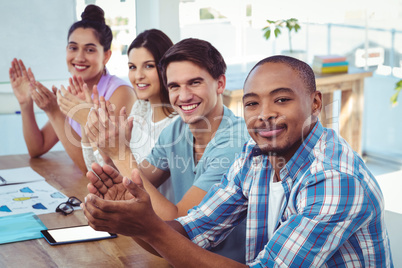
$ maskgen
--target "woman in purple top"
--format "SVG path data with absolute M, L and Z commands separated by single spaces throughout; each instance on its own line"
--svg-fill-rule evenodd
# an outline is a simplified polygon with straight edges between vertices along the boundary
M 22 60 L 14 59 L 9 72 L 11 85 L 20 105 L 23 124 L 24 139 L 31 157 L 39 157 L 48 151 L 60 140 L 72 160 L 85 172 L 86 168 L 81 149 L 80 124 L 85 125 L 89 109 L 88 105 L 76 112 L 72 118 L 78 122 L 70 121 L 71 125 L 67 123 L 67 118 L 58 105 L 56 95 L 57 88 L 53 86 L 51 91 L 35 80 L 31 69 L 26 70 Z M 88 5 L 81 16 L 82 20 L 75 23 L 71 26 L 68 35 L 68 44 L 66 50 L 66 60 L 69 72 L 75 77 L 81 77 L 90 90 L 97 85 L 100 96 L 104 96 L 120 110 L 124 105 L 129 110 L 136 99 L 132 88 L 122 80 L 108 73 L 105 66 L 111 56 L 111 44 L 113 37 L 110 27 L 106 25 L 103 10 L 96 5 Z M 47 114 L 49 120 L 41 130 L 36 123 L 33 106 L 33 102 Z

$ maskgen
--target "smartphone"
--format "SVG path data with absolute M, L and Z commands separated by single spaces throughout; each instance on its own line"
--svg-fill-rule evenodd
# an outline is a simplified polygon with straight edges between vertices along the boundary
M 104 239 L 116 238 L 118 235 L 107 232 L 99 231 L 94 230 L 91 226 L 86 225 L 81 226 L 77 226 L 61 228 L 45 230 L 41 230 L 42 234 L 46 240 L 50 245 L 56 245 L 82 242 L 99 240 Z

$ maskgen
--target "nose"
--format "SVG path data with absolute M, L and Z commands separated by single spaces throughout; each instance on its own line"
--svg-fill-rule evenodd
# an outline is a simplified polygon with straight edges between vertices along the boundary
M 138 80 L 144 78 L 144 73 L 142 68 L 137 68 L 136 72 L 135 73 L 135 78 Z
M 273 120 L 277 117 L 277 113 L 268 105 L 263 105 L 261 110 L 258 116 L 258 120 L 261 121 L 269 121 Z
M 179 101 L 182 102 L 188 102 L 193 98 L 193 94 L 190 89 L 186 86 L 182 86 L 180 89 L 179 94 Z
M 76 54 L 75 56 L 75 60 L 79 62 L 81 62 L 85 61 L 85 55 L 83 50 L 79 49 Z

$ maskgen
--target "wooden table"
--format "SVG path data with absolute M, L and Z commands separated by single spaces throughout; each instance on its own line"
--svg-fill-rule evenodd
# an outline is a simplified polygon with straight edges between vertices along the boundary
M 53 246 L 49 245 L 44 239 L 38 239 L 0 245 L 0 267 L 113 267 L 171 267 L 164 259 L 154 256 L 143 249 L 129 237 L 118 235 L 118 238 L 99 241 Z M 45 178 L 47 182 L 68 196 L 75 196 L 82 200 L 88 193 L 86 187 L 88 180 L 74 164 L 64 151 L 59 152 L 50 152 L 40 158 L 31 159 L 26 155 L 22 155 L 0 156 L 0 169 L 24 167 L 29 166 Z M 48 228 L 53 228 L 88 224 L 81 210 L 77 210 L 72 214 L 65 216 L 59 213 L 53 213 L 38 216 Z
M 323 107 L 320 116 L 320 120 L 323 126 L 337 130 L 344 139 L 351 145 L 354 150 L 360 154 L 362 153 L 361 143 L 362 137 L 362 126 L 364 102 L 364 78 L 372 76 L 372 72 L 353 70 L 347 73 L 320 75 L 316 74 L 316 80 L 317 90 L 321 92 L 323 96 Z M 223 96 L 224 104 L 232 110 L 236 115 L 243 116 L 243 106 L 242 102 L 243 90 L 239 89 L 236 90 L 225 90 Z M 334 91 L 341 90 L 341 97 L 340 101 L 334 101 Z

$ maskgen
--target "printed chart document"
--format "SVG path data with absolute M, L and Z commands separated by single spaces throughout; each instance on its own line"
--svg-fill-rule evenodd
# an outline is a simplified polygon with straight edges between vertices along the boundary
M 22 168 L 0 170 L 0 217 L 23 213 L 27 213 L 31 212 L 37 215 L 56 212 L 54 211 L 60 203 L 67 201 L 68 198 L 62 193 L 46 182 L 45 179 L 29 167 Z

